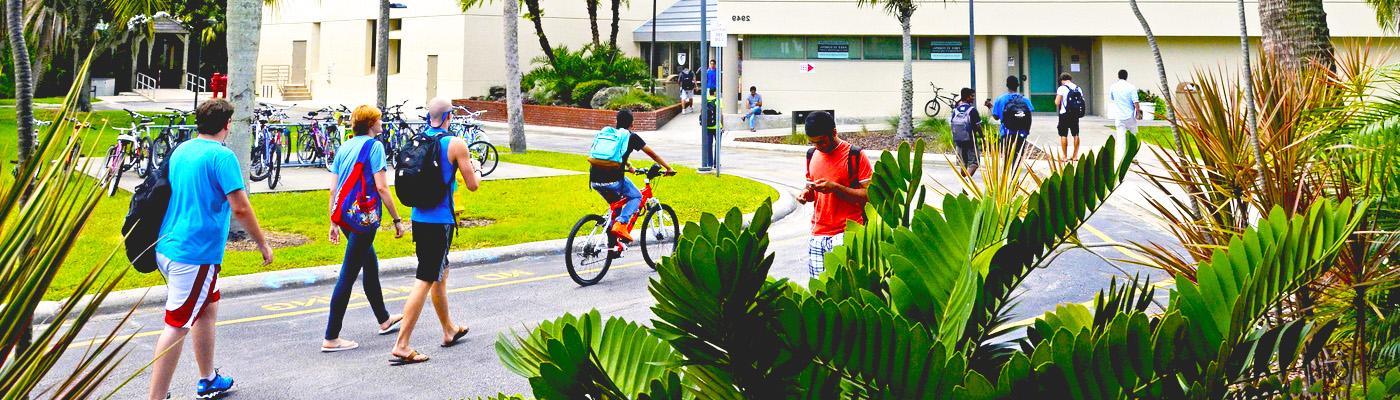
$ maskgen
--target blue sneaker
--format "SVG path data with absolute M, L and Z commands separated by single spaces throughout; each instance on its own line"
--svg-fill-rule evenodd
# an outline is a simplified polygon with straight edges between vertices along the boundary
M 217 398 L 230 390 L 234 382 L 231 378 L 219 374 L 216 368 L 214 379 L 210 380 L 200 379 L 196 386 L 196 390 L 197 398 L 206 399 L 210 399 Z

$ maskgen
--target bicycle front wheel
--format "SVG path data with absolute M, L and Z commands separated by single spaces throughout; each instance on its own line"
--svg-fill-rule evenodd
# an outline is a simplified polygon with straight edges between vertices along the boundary
M 565 252 L 566 268 L 572 280 L 581 286 L 587 286 L 598 283 L 606 273 L 613 259 L 610 254 L 613 250 L 611 246 L 612 240 L 608 232 L 605 219 L 601 216 L 594 214 L 582 217 L 573 227 L 567 240 Z
M 935 99 L 927 102 L 925 106 L 924 111 L 927 117 L 934 117 L 938 115 L 941 110 L 941 105 L 937 99 Z
M 674 252 L 680 231 L 678 220 L 674 211 L 669 205 L 661 204 L 657 207 L 649 210 L 643 222 L 640 241 L 644 260 L 654 270 L 661 257 L 669 256 Z
M 142 137 L 138 141 L 134 150 L 135 155 L 132 164 L 134 164 L 138 177 L 145 178 L 149 172 L 151 164 L 150 161 L 152 144 L 148 138 Z
M 282 153 L 281 147 L 274 144 L 271 149 L 271 154 L 269 170 L 269 174 L 267 178 L 269 189 L 275 189 L 280 180 L 281 161 Z
M 122 173 L 122 168 L 124 152 L 120 143 L 109 148 L 106 161 L 106 176 L 109 180 L 106 192 L 109 197 L 116 193 Z
M 499 163 L 499 156 L 495 146 L 490 143 L 482 141 L 477 141 L 470 144 L 469 147 L 473 155 L 481 165 L 482 177 L 487 176 L 492 173 Z
M 251 158 L 249 179 L 255 182 L 264 180 L 267 177 L 270 170 L 267 154 L 267 142 L 264 140 L 259 140 L 260 143 L 252 148 L 250 156 Z
M 324 167 L 331 172 L 335 172 L 334 167 L 335 155 L 342 141 L 337 137 L 332 137 L 328 139 L 327 146 L 324 150 L 323 154 L 324 156 Z
M 304 163 L 311 163 L 315 161 L 320 149 L 316 136 L 313 132 L 310 127 L 304 126 L 298 129 L 297 151 L 298 159 Z

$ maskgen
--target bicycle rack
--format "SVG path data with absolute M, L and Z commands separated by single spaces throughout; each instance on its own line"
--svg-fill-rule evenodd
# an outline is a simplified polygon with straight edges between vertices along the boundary
M 296 145 L 300 141 L 301 128 L 310 126 L 310 122 L 304 123 L 271 123 L 263 125 L 269 128 L 276 128 L 286 132 L 286 140 L 283 144 L 283 159 L 288 160 L 280 165 L 284 167 L 324 167 L 323 162 L 303 162 L 296 154 Z M 196 131 L 197 125 L 182 125 L 150 124 L 145 126 L 147 137 L 153 137 L 168 128 L 174 130 L 187 129 L 191 132 Z M 421 132 L 427 122 L 423 121 L 405 123 L 413 130 Z M 339 133 L 346 135 L 340 138 L 343 141 L 350 137 L 348 128 L 342 127 Z M 328 122 L 322 121 L 316 121 L 315 123 L 325 126 Z

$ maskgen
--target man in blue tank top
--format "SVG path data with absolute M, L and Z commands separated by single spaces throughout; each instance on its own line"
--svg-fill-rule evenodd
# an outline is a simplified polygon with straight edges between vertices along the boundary
M 405 304 L 401 330 L 392 351 L 394 366 L 427 361 L 428 357 L 416 351 L 408 344 L 427 297 L 431 293 L 435 311 L 442 322 L 443 334 L 442 347 L 454 346 L 468 332 L 468 328 L 452 322 L 447 305 L 446 281 L 448 274 L 448 255 L 457 223 L 454 207 L 453 194 L 457 188 L 454 173 L 460 175 L 468 191 L 477 191 L 481 178 L 478 161 L 472 158 L 466 142 L 447 131 L 451 116 L 451 103 L 443 98 L 434 98 L 428 102 L 428 123 L 423 134 L 430 136 L 437 136 L 441 142 L 440 162 L 444 181 L 449 187 L 447 194 L 437 206 L 425 208 L 414 208 L 411 215 L 412 229 L 418 263 L 415 284 Z

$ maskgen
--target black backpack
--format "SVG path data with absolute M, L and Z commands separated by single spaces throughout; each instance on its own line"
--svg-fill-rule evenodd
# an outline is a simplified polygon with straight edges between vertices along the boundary
M 717 128 L 718 126 L 717 122 L 718 106 L 717 98 L 713 101 L 707 98 L 706 101 L 708 104 L 707 110 L 702 121 L 703 126 L 707 128 Z
M 1066 114 L 1071 116 L 1074 118 L 1083 118 L 1086 112 L 1086 104 L 1082 94 L 1081 89 L 1077 87 L 1069 91 L 1066 100 Z
M 1002 113 L 1002 117 L 1003 123 L 1008 130 L 1015 131 L 1029 131 L 1031 124 L 1031 113 L 1026 99 L 1022 96 L 1018 94 L 1014 94 L 1008 101 Z
M 131 200 L 128 213 L 125 218 L 122 228 L 125 250 L 128 259 L 138 272 L 149 273 L 157 270 L 155 248 L 160 236 L 160 230 L 167 212 L 171 196 L 171 187 L 168 178 L 168 158 L 148 174 L 142 183 L 137 186 Z
M 440 139 L 443 135 L 428 136 L 420 133 L 413 137 L 404 144 L 396 155 L 397 165 L 395 172 L 395 182 L 397 197 L 401 204 L 409 207 L 420 208 L 434 207 L 442 203 L 450 190 L 443 178 L 443 166 L 440 161 L 442 148 Z

